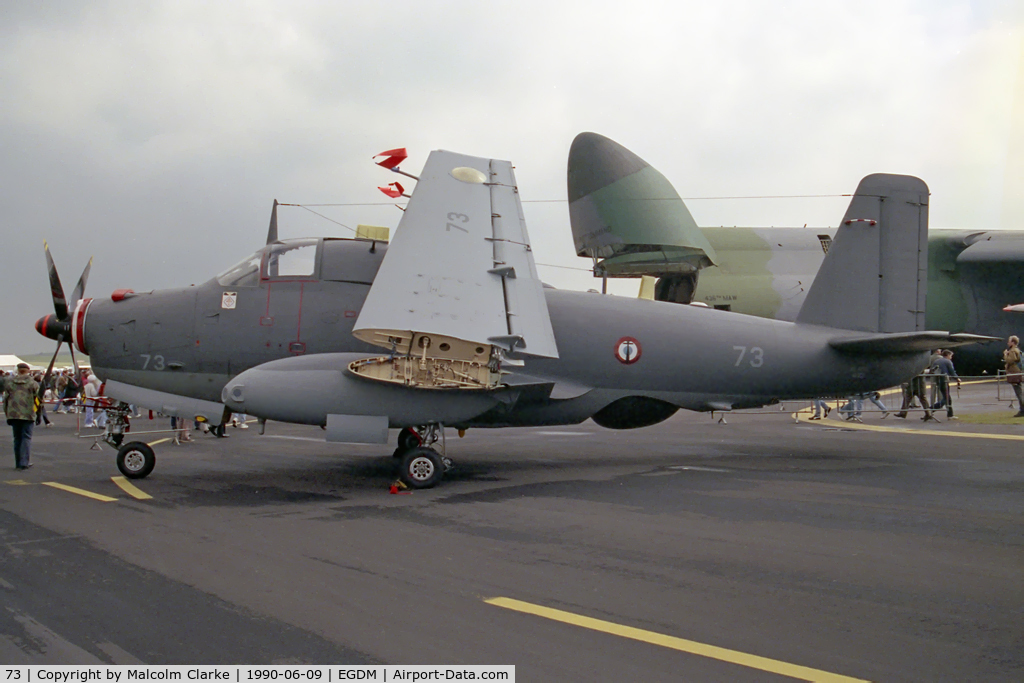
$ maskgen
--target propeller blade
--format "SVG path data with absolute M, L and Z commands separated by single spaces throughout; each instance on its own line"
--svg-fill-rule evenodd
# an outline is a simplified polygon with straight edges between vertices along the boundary
M 93 261 L 92 257 L 83 271 L 78 283 L 73 291 L 72 298 L 70 302 L 72 310 L 76 307 L 78 302 L 84 297 L 84 292 L 86 285 Z
M 53 300 L 55 313 L 58 320 L 62 322 L 68 320 L 68 306 L 60 280 L 46 241 L 44 239 L 44 250 L 47 263 L 52 296 Z
M 63 335 L 58 335 L 57 340 L 57 347 L 42 380 L 39 384 L 39 387 L 36 404 L 37 411 L 45 393 L 46 384 L 51 376 L 53 367 L 55 363 L 56 358 L 59 353 L 63 340 Z
M 278 232 L 277 209 L 279 204 L 277 200 L 275 199 L 273 204 L 272 213 L 270 221 L 267 239 L 267 243 L 268 245 L 274 242 L 278 241 Z

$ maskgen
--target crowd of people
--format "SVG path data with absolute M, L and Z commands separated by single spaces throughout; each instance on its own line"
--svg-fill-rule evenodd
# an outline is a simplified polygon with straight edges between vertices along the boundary
M 923 412 L 922 421 L 935 420 L 933 412 L 945 408 L 948 419 L 957 419 L 954 414 L 951 382 L 955 379 L 958 389 L 962 384 L 953 364 L 954 351 L 937 349 L 932 352 L 928 366 L 922 373 L 900 387 L 902 399 L 901 407 L 897 410 L 888 409 L 882 401 L 880 391 L 856 394 L 847 398 L 845 404 L 838 408 L 838 413 L 848 421 L 862 422 L 864 400 L 870 401 L 877 407 L 882 419 L 893 413 L 900 418 L 907 418 L 910 410 L 919 409 Z M 1006 382 L 1010 384 L 1016 396 L 1018 409 L 1014 417 L 1024 417 L 1024 375 L 1021 368 L 1022 354 L 1019 348 L 1018 336 L 1011 336 L 1002 355 L 1004 365 Z M 812 400 L 812 420 L 820 420 L 829 416 L 831 408 L 823 397 Z

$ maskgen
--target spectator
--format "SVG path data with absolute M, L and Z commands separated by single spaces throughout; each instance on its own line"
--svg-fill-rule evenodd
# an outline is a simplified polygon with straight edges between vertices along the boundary
M 100 427 L 105 425 L 105 419 L 101 425 L 99 417 L 96 413 L 100 405 L 99 399 L 101 382 L 96 375 L 89 375 L 88 380 L 85 384 L 85 427 L 88 428 Z M 105 417 L 105 411 L 102 416 Z
M 947 417 L 952 418 L 953 414 L 952 402 L 949 390 L 949 377 L 956 378 L 957 384 L 961 387 L 961 381 L 956 372 L 952 362 L 953 352 L 945 349 L 940 357 L 932 362 L 929 369 L 935 377 L 934 391 L 936 400 L 932 405 L 933 409 L 947 408 Z
M 14 442 L 15 466 L 17 470 L 24 470 L 33 466 L 30 460 L 30 449 L 36 409 L 35 403 L 39 392 L 39 385 L 32 377 L 29 366 L 20 362 L 17 366 L 18 375 L 6 378 L 3 392 L 5 412 L 8 424 L 12 427 Z
M 1024 417 L 1024 401 L 1022 401 L 1022 395 L 1021 352 L 1019 348 L 1019 339 L 1016 335 L 1009 337 L 1007 343 L 1007 347 L 1003 353 L 1003 359 L 1005 366 L 1007 381 L 1012 387 L 1015 393 L 1018 403 L 1018 411 L 1013 417 Z
M 908 409 L 915 407 L 915 398 L 920 400 L 921 405 L 925 413 L 922 419 L 926 421 L 930 420 L 934 420 L 926 394 L 926 375 L 922 374 L 915 377 L 908 383 L 901 385 L 903 393 L 903 402 L 900 411 L 895 415 L 900 418 L 906 418 Z
M 49 380 L 41 373 L 36 372 L 34 376 L 35 381 L 44 388 L 42 398 L 38 403 L 35 418 L 35 424 L 38 426 L 41 422 L 45 421 L 46 427 L 50 427 L 52 424 L 47 415 L 46 410 L 46 403 L 47 393 L 52 394 L 48 385 L 52 379 Z
M 884 419 L 889 415 L 889 412 L 885 405 L 881 401 L 881 394 L 877 391 L 865 395 L 866 398 L 871 401 L 873 405 L 879 409 L 882 413 L 881 418 Z
M 819 420 L 825 417 L 826 419 L 830 411 L 830 408 L 827 404 L 824 399 L 817 398 L 812 401 L 812 404 L 814 408 L 814 413 L 810 419 L 815 420 Z
M 840 414 L 845 414 L 846 421 L 852 421 L 862 423 L 861 415 L 863 408 L 863 394 L 856 394 L 849 397 L 848 402 L 839 409 Z

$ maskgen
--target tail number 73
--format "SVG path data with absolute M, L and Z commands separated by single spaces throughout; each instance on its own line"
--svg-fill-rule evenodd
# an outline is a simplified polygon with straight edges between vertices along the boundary
M 762 347 L 750 347 L 748 356 L 748 347 L 744 346 L 732 346 L 733 350 L 739 354 L 734 364 L 735 367 L 739 367 L 746 357 L 747 358 L 749 366 L 754 368 L 758 368 L 762 366 L 764 362 L 764 353 Z

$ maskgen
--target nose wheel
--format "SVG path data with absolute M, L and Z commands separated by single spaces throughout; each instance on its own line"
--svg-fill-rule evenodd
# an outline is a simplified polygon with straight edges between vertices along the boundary
M 119 471 L 126 477 L 132 479 L 141 479 L 151 473 L 155 466 L 155 453 L 151 447 L 145 443 L 136 441 L 122 445 L 118 450 L 116 462 Z

